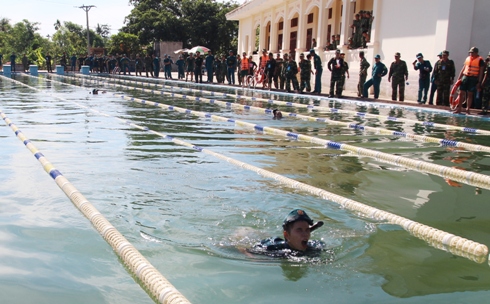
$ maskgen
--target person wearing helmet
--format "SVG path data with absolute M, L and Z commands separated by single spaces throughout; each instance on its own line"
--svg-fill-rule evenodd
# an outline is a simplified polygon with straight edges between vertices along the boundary
M 258 254 L 263 254 L 276 257 L 301 256 L 320 251 L 326 246 L 322 241 L 310 240 L 311 232 L 324 225 L 323 221 L 319 221 L 315 223 L 313 221 L 303 209 L 295 209 L 286 216 L 283 222 L 283 233 L 284 239 L 277 237 L 273 237 L 263 240 L 259 243 L 253 246 L 248 252 Z

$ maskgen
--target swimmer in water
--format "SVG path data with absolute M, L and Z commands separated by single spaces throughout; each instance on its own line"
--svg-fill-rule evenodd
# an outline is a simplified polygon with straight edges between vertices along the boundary
M 105 91 L 101 91 L 97 89 L 93 89 L 92 92 L 89 92 L 90 95 L 90 93 L 94 95 L 100 94 L 98 93 L 100 92 L 101 94 L 105 94 L 107 92 Z
M 273 112 L 273 119 L 278 119 L 276 120 L 282 119 L 282 112 L 276 109 L 275 109 L 271 112 Z
M 322 241 L 310 240 L 311 232 L 324 225 L 323 221 L 319 221 L 314 223 L 304 210 L 300 209 L 295 209 L 287 215 L 283 222 L 283 233 L 284 239 L 277 237 L 273 237 L 266 239 L 255 245 L 251 249 L 247 250 L 249 253 L 262 254 L 277 257 L 298 256 L 318 252 L 325 248 L 325 245 Z

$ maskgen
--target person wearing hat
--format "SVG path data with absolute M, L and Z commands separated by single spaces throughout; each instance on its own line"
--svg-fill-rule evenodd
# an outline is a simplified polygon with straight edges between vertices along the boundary
M 190 77 L 191 81 L 193 80 L 194 76 L 195 65 L 195 61 L 194 54 L 192 53 L 190 53 L 186 60 L 187 73 L 186 74 L 185 81 L 187 82 L 189 74 L 190 74 Z
M 367 72 L 370 66 L 370 63 L 366 60 L 364 51 L 360 51 L 359 54 L 360 61 L 359 78 L 358 87 L 357 85 L 358 93 L 358 97 L 361 97 L 363 94 L 363 86 L 366 81 L 367 76 Z
M 290 93 L 292 92 L 291 87 L 291 83 L 292 81 L 294 92 L 298 92 L 299 87 L 297 78 L 298 68 L 297 64 L 294 60 L 294 58 L 290 53 L 289 57 L 289 60 L 286 65 L 285 70 L 286 74 L 286 90 L 289 94 Z
M 352 25 L 350 26 L 353 30 L 354 34 L 353 33 L 352 44 L 352 48 L 358 48 L 361 46 L 362 42 L 362 27 L 360 18 L 360 14 L 356 14 Z
M 485 61 L 485 66 L 484 79 L 483 77 L 481 88 L 482 86 L 482 111 L 478 114 L 482 115 L 486 115 L 487 114 L 490 98 L 490 51 Z
M 178 79 L 184 79 L 185 75 L 185 62 L 182 55 L 179 55 L 178 60 L 174 63 L 177 65 L 178 69 Z
M 395 61 L 391 63 L 388 75 L 388 82 L 391 82 L 392 86 L 392 100 L 395 101 L 397 100 L 397 94 L 399 91 L 399 101 L 404 101 L 405 82 L 408 78 L 408 69 L 405 61 L 400 59 L 401 55 L 399 52 L 396 52 L 394 56 L 395 57 Z
M 284 239 L 279 237 L 273 237 L 263 240 L 259 243 L 253 246 L 248 252 L 258 254 L 263 254 L 276 257 L 301 256 L 306 255 L 320 251 L 325 248 L 325 244 L 320 241 L 310 240 L 311 232 L 323 226 L 323 221 L 319 221 L 315 223 L 313 221 L 303 209 L 293 209 L 286 217 L 283 222 L 283 235 Z
M 233 51 L 231 49 L 229 52 L 229 55 L 226 60 L 227 68 L 227 72 L 228 84 L 230 84 L 234 85 L 235 83 L 235 75 L 234 75 L 237 65 L 237 59 L 234 55 Z
M 435 82 L 436 80 L 436 76 L 434 72 L 434 70 L 430 79 L 430 88 L 429 101 L 428 105 L 433 105 L 434 96 L 437 89 L 437 86 Z M 434 65 L 434 69 L 437 64 L 442 58 L 442 52 L 441 52 L 437 55 L 438 59 Z
M 306 59 L 305 60 L 305 56 L 302 52 L 300 55 L 299 70 L 300 68 L 300 85 L 299 92 L 302 93 L 306 89 L 307 92 L 310 92 L 311 90 L 310 82 L 312 70 L 311 71 L 312 66 L 310 60 Z
M 207 75 L 207 82 L 212 83 L 213 81 L 214 64 L 215 58 L 211 50 L 209 50 L 207 55 L 205 59 L 205 64 Z
M 194 71 L 195 83 L 202 83 L 202 68 L 204 61 L 204 57 L 203 59 L 199 51 L 196 51 L 195 62 L 195 67 Z
M 342 94 L 343 87 L 341 83 L 342 73 L 342 72 L 344 61 L 341 57 L 340 54 L 340 50 L 337 50 L 334 58 L 331 58 L 327 65 L 328 68 L 331 73 L 330 88 L 329 97 L 334 97 L 334 88 L 335 90 L 336 88 L 335 93 L 339 98 Z
M 374 88 L 374 99 L 378 99 L 380 90 L 380 85 L 382 78 L 383 77 L 388 73 L 388 69 L 386 67 L 380 60 L 381 58 L 379 54 L 378 54 L 374 57 L 375 61 L 375 64 L 373 65 L 372 74 L 372 78 L 365 83 L 363 87 L 363 97 L 366 98 L 368 97 L 368 91 L 371 86 L 375 87 Z
M 313 58 L 313 66 L 315 69 L 315 74 L 314 72 L 315 78 L 315 84 L 314 89 L 312 93 L 317 94 L 321 94 L 321 81 L 323 70 L 322 62 L 320 56 L 316 53 L 314 49 L 310 49 L 310 54 Z
M 433 75 L 434 81 L 435 86 L 436 84 L 437 92 L 436 105 L 449 106 L 450 92 L 450 88 L 454 81 L 455 75 L 455 65 L 453 61 L 448 58 L 449 54 L 449 51 L 445 50 L 441 54 L 441 59 L 435 63 Z M 429 99 L 429 104 L 431 104 L 430 101 Z
M 247 78 L 249 74 L 250 68 L 250 63 L 246 52 L 242 52 L 243 58 L 240 63 L 240 77 L 243 78 L 242 85 L 242 87 L 248 86 L 248 80 Z
M 461 113 L 462 105 L 466 99 L 467 108 L 465 113 L 470 114 L 470 109 L 473 101 L 473 97 L 476 92 L 481 90 L 481 85 L 482 83 L 485 66 L 484 60 L 478 55 L 479 51 L 477 47 L 472 47 L 469 51 L 469 55 L 466 59 L 463 67 L 459 75 L 458 80 L 461 80 L 459 99 L 459 103 L 455 113 Z
M 279 89 L 279 87 L 282 91 L 284 88 L 284 78 L 281 74 L 281 71 L 283 66 L 284 60 L 280 57 L 280 53 L 277 53 L 276 56 L 275 60 L 276 62 L 274 74 L 274 85 L 276 89 Z
M 430 62 L 424 59 L 424 58 L 421 52 L 416 55 L 416 59 L 413 63 L 414 70 L 419 70 L 419 86 L 417 102 L 420 104 L 425 104 L 427 100 L 427 95 L 430 84 L 430 74 L 432 71 L 432 67 Z
M 287 67 L 289 60 L 289 54 L 287 53 L 286 52 L 283 56 L 284 61 L 283 62 L 281 69 L 280 76 L 280 82 L 281 80 L 283 81 L 280 86 L 281 91 L 282 90 L 286 87 L 286 83 Z

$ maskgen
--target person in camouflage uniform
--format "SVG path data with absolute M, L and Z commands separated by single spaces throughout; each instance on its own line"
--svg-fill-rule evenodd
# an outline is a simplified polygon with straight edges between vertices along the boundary
M 225 84 L 224 83 L 225 79 L 229 82 L 230 81 L 228 77 L 228 72 L 227 59 L 226 54 L 223 53 L 221 57 L 221 64 L 219 68 L 219 72 L 221 75 L 221 83 Z
M 455 65 L 453 61 L 448 58 L 449 52 L 446 50 L 442 52 L 442 57 L 435 65 L 433 74 L 434 82 L 437 86 L 437 94 L 436 105 L 440 105 L 449 106 L 450 88 L 454 81 L 455 73 Z
M 370 63 L 366 60 L 364 55 L 365 55 L 364 51 L 360 51 L 359 53 L 360 61 L 359 78 L 358 87 L 357 86 L 358 92 L 358 97 L 361 97 L 363 93 L 363 87 L 367 77 L 367 72 L 370 66 Z
M 273 81 L 274 79 L 274 85 L 276 89 L 284 89 L 284 78 L 281 74 L 281 72 L 284 61 L 280 56 L 279 52 L 276 56 L 276 63 Z M 279 85 L 280 82 L 280 87 Z
M 341 69 L 341 79 L 339 83 L 339 85 L 342 91 L 337 96 L 337 97 L 341 97 L 345 84 L 346 76 L 347 74 L 347 79 L 350 78 L 349 71 L 349 66 L 345 59 L 345 53 L 341 52 L 343 53 L 340 53 L 340 57 L 343 61 L 343 63 Z
M 481 87 L 482 87 L 482 111 L 478 114 L 485 115 L 487 114 L 490 99 L 490 51 L 485 61 L 486 66 L 485 67 L 485 72 Z
M 401 55 L 398 51 L 394 56 L 395 57 L 395 61 L 391 63 L 388 76 L 388 82 L 391 82 L 392 86 L 392 100 L 395 101 L 397 100 L 397 91 L 399 91 L 399 101 L 404 101 L 405 82 L 408 78 L 408 70 L 406 62 L 400 59 Z
M 299 65 L 300 71 L 300 86 L 299 90 L 302 94 L 306 87 L 306 91 L 309 92 L 311 91 L 310 81 L 311 77 L 311 70 L 312 66 L 310 61 L 309 59 L 305 59 L 305 57 L 303 53 L 301 53 L 300 56 L 300 61 Z
M 362 44 L 362 29 L 360 17 L 360 14 L 356 14 L 355 17 L 355 19 L 352 24 L 351 27 L 353 30 L 354 31 L 353 38 L 352 48 L 357 48 L 361 46 Z
M 286 91 L 290 93 L 291 92 L 291 80 L 293 85 L 293 88 L 297 93 L 298 89 L 298 83 L 297 78 L 298 68 L 297 63 L 293 60 L 293 56 L 289 55 L 289 60 L 287 63 L 285 67 L 286 83 Z
M 339 98 L 342 94 L 343 86 L 341 86 L 341 80 L 343 64 L 343 60 L 340 56 L 340 52 L 338 49 L 336 52 L 336 56 L 333 58 L 331 58 L 327 65 L 328 69 L 331 71 L 331 75 L 330 88 L 329 97 L 334 97 L 334 90 L 336 84 L 336 89 L 335 93 Z
M 281 72 L 280 75 L 281 79 L 279 80 L 283 79 L 283 81 L 281 84 L 280 89 L 283 90 L 286 82 L 286 68 L 288 64 L 289 59 L 289 55 L 287 53 L 283 55 L 284 59 L 282 66 Z

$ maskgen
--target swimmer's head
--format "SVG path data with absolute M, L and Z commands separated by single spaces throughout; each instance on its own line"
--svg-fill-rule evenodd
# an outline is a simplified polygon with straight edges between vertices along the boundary
M 283 230 L 288 230 L 292 224 L 299 221 L 303 221 L 307 222 L 310 227 L 310 231 L 313 231 L 322 226 L 323 226 L 324 222 L 323 221 L 319 221 L 315 224 L 313 221 L 307 214 L 304 210 L 300 209 L 295 209 L 289 213 L 286 217 L 283 222 Z
M 283 222 L 283 234 L 286 241 L 290 248 L 296 250 L 302 251 L 306 251 L 308 247 L 308 242 L 312 231 L 322 226 L 324 222 L 320 221 L 314 224 L 312 220 L 303 209 L 295 209 L 289 213 L 286 217 Z

